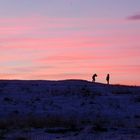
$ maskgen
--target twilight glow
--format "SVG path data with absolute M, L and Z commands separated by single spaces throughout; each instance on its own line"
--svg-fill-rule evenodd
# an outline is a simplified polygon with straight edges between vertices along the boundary
M 97 72 L 97 82 L 101 82 L 106 83 L 105 78 L 107 73 L 110 73 L 111 77 L 111 83 L 116 84 L 121 84 L 140 85 L 140 0 L 63 0 L 26 0 L 22 1 L 16 0 L 2 0 L 0 3 L 0 79 L 40 79 L 51 80 L 74 79 L 80 79 L 91 80 L 92 74 Z

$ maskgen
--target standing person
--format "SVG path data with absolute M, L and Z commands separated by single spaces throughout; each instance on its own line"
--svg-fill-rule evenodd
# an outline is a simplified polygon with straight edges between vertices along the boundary
M 110 76 L 108 73 L 106 77 L 107 84 L 109 84 Z
M 95 82 L 95 79 L 97 76 L 96 72 L 92 77 L 92 82 Z

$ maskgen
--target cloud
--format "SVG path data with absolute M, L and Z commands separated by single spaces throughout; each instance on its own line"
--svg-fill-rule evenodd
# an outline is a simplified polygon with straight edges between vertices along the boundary
M 63 18 L 41 17 L 30 17 L 22 18 L 0 18 L 0 40 L 1 44 L 0 49 L 0 61 L 1 71 L 0 76 L 1 78 L 22 79 L 64 79 L 73 78 L 88 79 L 92 76 L 92 71 L 97 72 L 104 75 L 108 72 L 112 73 L 112 82 L 117 80 L 123 79 L 123 74 L 130 75 L 128 78 L 130 77 L 129 81 L 137 78 L 140 70 L 140 66 L 136 65 L 139 59 L 140 49 L 139 50 L 140 43 L 136 40 L 139 40 L 140 33 L 137 27 L 132 28 L 131 26 L 125 27 L 127 21 L 122 21 L 118 19 L 112 19 L 74 18 Z M 139 20 L 140 18 L 139 14 L 127 17 L 130 20 Z M 135 75 L 136 77 L 131 79 L 131 75 Z M 99 79 L 104 82 L 101 75 Z M 115 25 L 121 25 L 119 26 L 113 26 Z M 119 77 L 121 74 L 122 78 Z
M 128 16 L 127 19 L 130 20 L 140 20 L 140 14 L 134 14 L 136 15 Z

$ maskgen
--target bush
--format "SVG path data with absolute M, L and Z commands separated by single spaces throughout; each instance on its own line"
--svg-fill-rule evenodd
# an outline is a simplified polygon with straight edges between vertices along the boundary
M 140 96 L 138 96 L 134 98 L 135 103 L 140 103 Z
M 16 137 L 12 140 L 31 140 L 29 138 L 21 136 L 17 136 L 19 137 Z
M 65 117 L 58 114 L 54 114 L 56 115 L 51 115 L 44 117 L 40 117 L 32 115 L 30 115 L 26 117 L 23 118 L 19 115 L 14 115 L 7 119 L 1 120 L 0 121 L 0 129 L 15 128 L 42 128 L 57 127 L 72 128 L 76 128 L 77 126 L 77 119 L 70 117 Z
M 4 97 L 3 101 L 4 99 L 4 101 L 9 103 L 13 102 L 13 99 L 9 97 Z
M 113 89 L 112 94 L 132 94 L 133 92 L 127 89 L 119 89 L 118 90 L 114 90 Z

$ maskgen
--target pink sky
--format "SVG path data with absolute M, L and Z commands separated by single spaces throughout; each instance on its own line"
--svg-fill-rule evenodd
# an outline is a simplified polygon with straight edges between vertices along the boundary
M 1 66 L 0 77 L 2 79 L 40 79 L 51 80 L 74 79 L 80 79 L 91 80 L 92 74 L 98 73 L 97 82 L 101 82 L 106 83 L 105 78 L 107 73 L 110 73 L 111 77 L 111 83 L 115 84 L 119 84 L 140 85 L 140 37 L 140 20 L 139 16 L 133 16 L 133 12 L 130 16 L 129 12 L 128 15 L 106 16 L 93 15 L 68 16 L 70 15 L 60 16 L 53 16 L 40 14 L 34 15 L 33 14 L 15 17 L 16 14 L 10 15 L 11 16 L 0 17 L 0 68 Z

